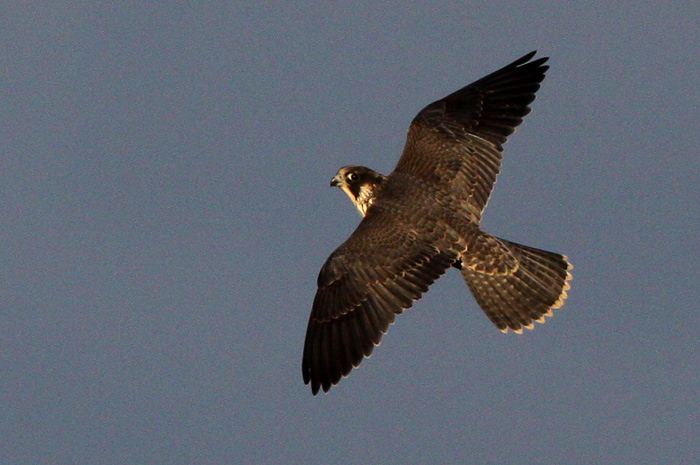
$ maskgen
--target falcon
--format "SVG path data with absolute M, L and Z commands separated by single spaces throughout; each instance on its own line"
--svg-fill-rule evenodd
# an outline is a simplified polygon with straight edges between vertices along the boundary
M 545 57 L 532 60 L 536 52 L 531 53 L 426 107 L 414 118 L 409 128 L 405 148 L 393 172 L 386 176 L 362 166 L 344 166 L 329 183 L 345 192 L 363 217 L 353 234 L 331 254 L 320 271 L 303 349 L 302 373 L 305 384 L 310 384 L 314 396 L 322 389 L 325 393 L 371 354 L 399 313 L 407 309 L 426 292 L 432 283 L 452 267 L 459 269 L 478 304 L 498 330 L 518 333 L 534 327 L 534 322 L 542 323 L 566 300 L 571 267 L 566 256 L 518 244 L 488 234 L 480 228 L 481 217 L 499 172 L 504 143 L 527 114 L 548 68 Z

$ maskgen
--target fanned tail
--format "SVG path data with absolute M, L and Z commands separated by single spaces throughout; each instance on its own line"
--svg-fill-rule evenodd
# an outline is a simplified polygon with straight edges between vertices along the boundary
M 573 268 L 566 256 L 526 246 L 490 236 L 499 243 L 502 259 L 506 266 L 495 266 L 501 257 L 491 257 L 488 263 L 472 263 L 473 266 L 462 266 L 461 271 L 463 276 L 479 305 L 490 319 L 504 333 L 509 329 L 521 334 L 523 328 L 533 329 L 535 322 L 544 323 L 546 317 L 553 315 L 553 310 L 563 305 L 570 287 L 568 281 L 573 278 L 569 271 Z

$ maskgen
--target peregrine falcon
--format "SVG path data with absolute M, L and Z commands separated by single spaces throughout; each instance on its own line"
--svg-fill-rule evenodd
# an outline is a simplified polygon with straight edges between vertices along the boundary
M 403 153 L 393 172 L 386 176 L 362 166 L 344 166 L 329 182 L 344 191 L 364 218 L 354 233 L 330 255 L 320 272 L 304 345 L 302 367 L 304 383 L 310 384 L 314 396 L 321 388 L 325 393 L 370 355 L 398 314 L 407 309 L 427 291 L 429 286 L 452 266 L 459 269 L 478 304 L 498 329 L 522 333 L 523 328 L 533 329 L 535 322 L 543 323 L 566 300 L 571 267 L 566 256 L 514 243 L 488 234 L 480 229 L 481 216 L 499 172 L 503 145 L 527 114 L 548 68 L 545 57 L 533 60 L 534 51 L 508 65 L 424 108 L 412 121 Z

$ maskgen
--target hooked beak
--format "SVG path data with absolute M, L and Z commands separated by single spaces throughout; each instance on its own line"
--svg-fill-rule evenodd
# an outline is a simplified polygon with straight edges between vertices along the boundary
M 341 180 L 339 176 L 337 175 L 331 179 L 330 184 L 331 187 L 336 187 L 340 185 L 341 185 Z

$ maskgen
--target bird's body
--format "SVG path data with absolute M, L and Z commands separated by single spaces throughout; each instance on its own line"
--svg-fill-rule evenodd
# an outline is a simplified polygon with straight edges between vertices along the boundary
M 385 176 L 362 166 L 347 166 L 340 169 L 330 183 L 344 191 L 364 218 L 351 237 L 331 255 L 321 270 L 306 337 L 302 366 L 305 383 L 311 383 L 314 395 L 321 388 L 326 391 L 368 356 L 397 315 L 417 301 L 433 282 L 452 266 L 459 269 L 481 308 L 499 329 L 519 332 L 552 315 L 552 310 L 562 305 L 567 293 L 570 267 L 565 256 L 516 244 L 490 235 L 480 229 L 481 217 L 500 168 L 502 145 L 527 112 L 547 68 L 544 58 L 529 62 L 534 52 L 500 70 L 424 108 L 412 122 L 403 154 L 392 174 Z

